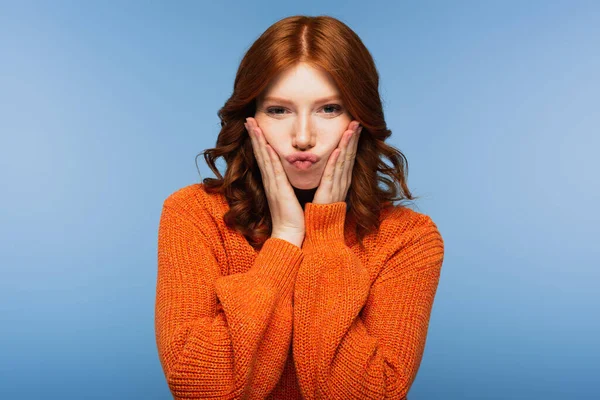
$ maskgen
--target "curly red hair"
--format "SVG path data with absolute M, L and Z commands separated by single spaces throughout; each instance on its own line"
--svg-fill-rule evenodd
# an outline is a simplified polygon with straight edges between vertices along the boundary
M 207 193 L 222 193 L 226 198 L 231 209 L 223 216 L 227 226 L 240 232 L 254 248 L 260 248 L 271 235 L 272 221 L 259 167 L 254 157 L 251 141 L 244 126 L 245 118 L 255 115 L 257 99 L 272 79 L 282 71 L 299 63 L 305 63 L 327 70 L 339 89 L 349 114 L 363 126 L 347 199 L 348 211 L 356 222 L 355 232 L 359 245 L 364 248 L 363 239 L 369 232 L 380 229 L 380 212 L 394 201 L 415 200 L 407 185 L 408 163 L 401 151 L 383 142 L 392 135 L 386 124 L 378 90 L 379 76 L 372 56 L 356 33 L 341 21 L 329 16 L 289 16 L 273 24 L 252 44 L 241 61 L 235 79 L 233 93 L 218 113 L 222 126 L 215 146 L 195 156 L 203 155 L 208 166 L 218 178 L 204 178 L 203 184 Z M 216 168 L 215 160 L 223 156 L 227 166 L 224 178 Z M 388 158 L 393 166 L 386 165 L 380 158 Z M 382 182 L 387 189 L 378 186 Z

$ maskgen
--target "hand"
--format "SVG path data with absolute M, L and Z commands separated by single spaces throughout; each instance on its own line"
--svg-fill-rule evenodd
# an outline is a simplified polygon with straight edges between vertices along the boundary
M 350 186 L 355 159 L 359 140 L 362 129 L 358 121 L 352 121 L 349 125 L 348 130 L 344 132 L 337 148 L 330 155 L 318 188 L 314 196 L 312 203 L 317 204 L 326 204 L 345 201 Z
M 300 237 L 304 238 L 305 228 L 304 212 L 287 177 L 280 160 L 279 156 L 272 147 L 268 144 L 264 135 L 257 122 L 254 118 L 249 117 L 244 124 L 252 141 L 253 151 L 261 172 L 263 184 L 268 202 L 272 220 L 272 237 L 277 236 L 292 235 L 299 240 Z

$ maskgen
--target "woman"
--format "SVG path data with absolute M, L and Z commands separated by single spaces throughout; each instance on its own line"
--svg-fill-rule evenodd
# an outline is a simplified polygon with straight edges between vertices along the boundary
M 156 318 L 156 339 L 161 362 L 170 390 L 175 398 L 314 399 L 405 399 L 420 365 L 444 253 L 443 239 L 430 217 L 400 205 L 391 205 L 393 200 L 414 199 L 407 187 L 402 153 L 383 142 L 392 133 L 386 127 L 378 90 L 378 74 L 369 52 L 351 29 L 335 18 L 296 16 L 283 19 L 267 29 L 246 53 L 237 72 L 233 94 L 219 113 L 223 125 L 215 148 L 206 151 L 205 158 L 217 177 L 178 190 L 165 199 L 159 225 Z M 224 157 L 228 165 L 224 178 L 215 167 L 216 157 Z M 381 156 L 391 159 L 393 168 L 379 161 Z M 377 182 L 387 183 L 389 191 L 382 190 Z

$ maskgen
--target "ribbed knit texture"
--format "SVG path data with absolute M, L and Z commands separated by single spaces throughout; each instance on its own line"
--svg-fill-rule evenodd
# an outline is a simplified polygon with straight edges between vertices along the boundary
M 382 211 L 380 231 L 366 235 L 364 252 L 358 245 L 352 221 L 346 216 L 346 202 L 305 205 L 305 239 L 301 248 L 280 238 L 268 238 L 260 251 L 253 250 L 242 234 L 227 227 L 221 217 L 230 208 L 222 195 L 205 193 L 202 184 L 193 184 L 177 190 L 164 201 L 158 231 L 158 269 L 155 311 L 155 332 L 160 361 L 174 399 L 406 399 L 422 359 L 432 307 L 439 280 L 444 254 L 443 239 L 430 217 L 399 205 Z

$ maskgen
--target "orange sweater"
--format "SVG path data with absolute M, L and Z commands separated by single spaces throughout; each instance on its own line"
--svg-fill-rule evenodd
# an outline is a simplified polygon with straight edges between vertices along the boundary
M 364 238 L 365 252 L 358 247 L 350 216 L 346 221 L 346 202 L 305 205 L 305 239 L 301 248 L 283 239 L 269 237 L 260 251 L 255 251 L 240 233 L 226 227 L 221 217 L 230 208 L 224 196 L 205 192 L 199 182 L 177 190 L 164 201 L 158 229 L 158 268 L 155 311 L 155 331 L 159 358 L 169 387 L 175 399 L 405 399 L 418 371 L 424 350 L 431 311 L 440 275 L 444 252 L 443 238 L 429 216 L 398 206 L 387 208 L 381 215 L 381 229 Z

